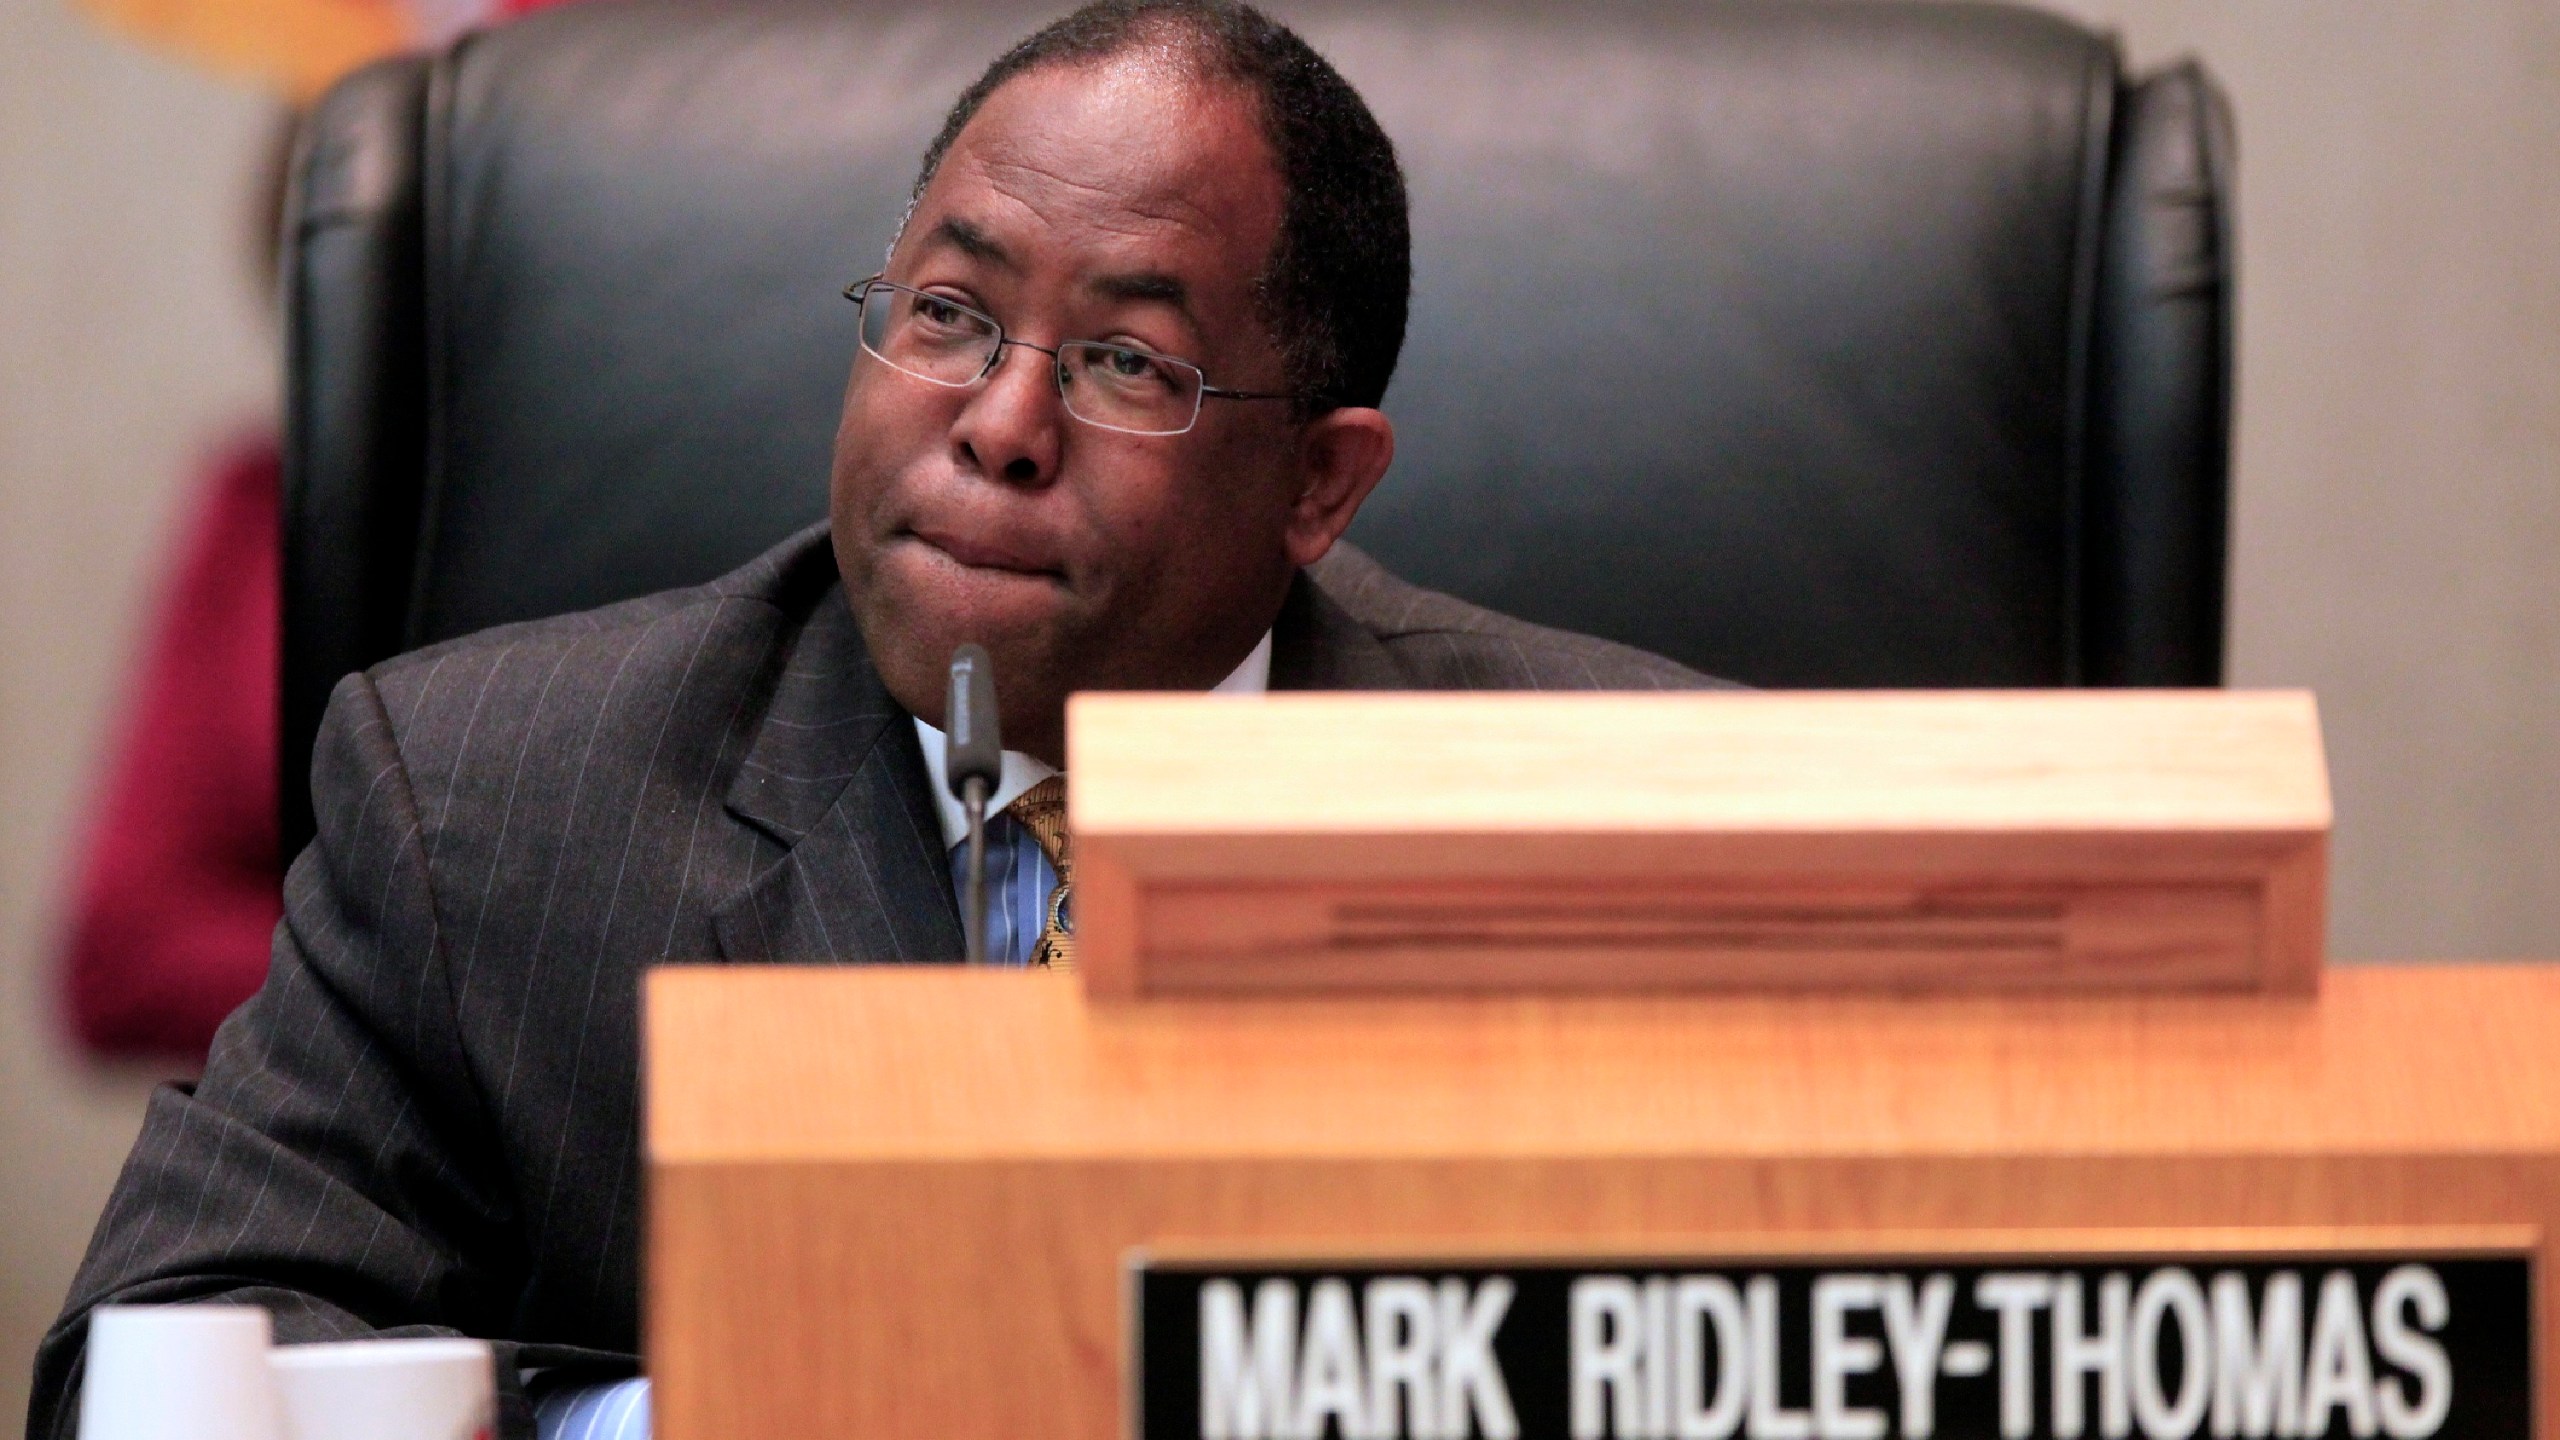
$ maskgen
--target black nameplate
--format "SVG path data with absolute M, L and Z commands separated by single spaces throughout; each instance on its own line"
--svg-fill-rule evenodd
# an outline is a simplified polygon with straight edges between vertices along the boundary
M 2358 1253 L 1785 1261 L 1668 1259 L 1441 1263 L 1260 1264 L 1138 1258 L 1133 1264 L 1130 1399 L 1136 1440 L 1725 1440 L 2043 1440 L 2187 1437 L 2528 1440 L 2532 1430 L 2532 1267 L 2526 1255 Z

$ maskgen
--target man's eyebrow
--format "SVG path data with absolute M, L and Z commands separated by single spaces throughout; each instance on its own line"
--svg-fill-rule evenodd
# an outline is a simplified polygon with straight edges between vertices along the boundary
M 1160 272 L 1132 272 L 1097 276 L 1088 287 L 1108 300 L 1163 303 L 1188 314 L 1188 287 L 1179 277 Z
M 1019 268 L 1010 253 L 986 231 L 966 220 L 956 217 L 945 217 L 938 222 L 927 238 L 927 244 L 946 244 L 971 258 L 1012 269 Z

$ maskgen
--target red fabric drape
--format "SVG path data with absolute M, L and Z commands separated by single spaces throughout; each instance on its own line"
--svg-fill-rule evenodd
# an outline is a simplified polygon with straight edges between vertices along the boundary
M 202 1059 L 213 1029 L 262 982 L 281 906 L 278 825 L 280 458 L 275 441 L 266 438 L 223 454 L 201 480 L 201 500 L 169 574 L 105 780 L 78 880 L 68 948 L 68 1010 L 74 1032 L 94 1053 Z

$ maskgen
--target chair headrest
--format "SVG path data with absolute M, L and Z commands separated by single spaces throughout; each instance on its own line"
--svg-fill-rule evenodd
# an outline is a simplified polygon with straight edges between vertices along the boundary
M 1407 578 L 1768 684 L 1832 678 L 2050 684 L 2062 677 L 2075 427 L 2116 54 L 2104 38 L 2025 9 L 1833 0 L 1540 4 L 1277 5 L 1364 93 L 1402 154 L 1412 191 L 1415 289 L 1408 344 L 1386 407 L 1400 429 L 1399 459 L 1353 536 Z M 925 145 L 951 101 L 994 55 L 1053 11 L 1009 2 L 607 0 L 555 10 L 466 41 L 445 63 L 429 99 L 425 261 L 430 398 L 427 555 L 413 641 L 703 578 L 823 513 L 829 449 L 855 333 L 840 287 L 878 267 Z

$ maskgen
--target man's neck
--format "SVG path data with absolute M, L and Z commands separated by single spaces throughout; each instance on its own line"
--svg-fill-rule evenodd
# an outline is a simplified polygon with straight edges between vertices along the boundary
M 967 838 L 966 808 L 949 791 L 945 761 L 945 738 L 941 730 L 918 718 L 913 721 L 923 754 L 946 849 Z M 993 815 L 1045 778 L 1060 773 L 1057 768 L 1033 756 L 1008 749 L 1003 755 L 1000 782 L 989 798 L 987 812 Z M 1240 665 L 1209 691 L 1214 694 L 1260 695 L 1268 689 L 1273 640 L 1268 631 Z

